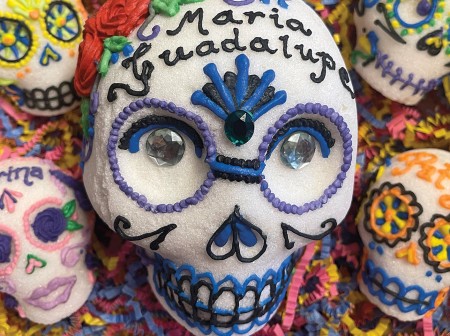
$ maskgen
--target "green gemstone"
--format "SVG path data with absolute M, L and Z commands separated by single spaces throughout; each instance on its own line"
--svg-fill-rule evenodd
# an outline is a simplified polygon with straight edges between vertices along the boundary
M 250 140 L 253 135 L 254 131 L 254 123 L 252 119 L 252 114 L 242 110 L 238 110 L 228 115 L 225 121 L 225 133 L 228 138 L 234 145 L 238 146 L 242 145 L 246 143 Z

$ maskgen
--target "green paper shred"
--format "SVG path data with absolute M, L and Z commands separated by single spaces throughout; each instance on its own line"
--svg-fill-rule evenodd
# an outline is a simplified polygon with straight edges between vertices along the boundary
M 88 131 L 89 129 L 89 120 L 88 116 L 89 116 L 90 103 L 90 99 L 86 98 L 83 98 L 81 102 L 81 106 L 80 107 L 82 115 L 81 118 L 81 123 L 83 134 L 83 135 L 86 139 L 89 135 Z
M 77 201 L 73 200 L 68 202 L 63 206 L 62 210 L 63 214 L 66 219 L 70 218 L 74 213 L 76 208 L 76 202 Z

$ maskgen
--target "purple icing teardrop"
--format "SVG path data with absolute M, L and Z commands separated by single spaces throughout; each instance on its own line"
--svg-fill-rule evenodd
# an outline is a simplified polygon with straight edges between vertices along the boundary
M 431 5 L 429 1 L 427 0 L 421 0 L 418 4 L 416 10 L 419 15 L 424 16 L 428 15 L 431 9 Z

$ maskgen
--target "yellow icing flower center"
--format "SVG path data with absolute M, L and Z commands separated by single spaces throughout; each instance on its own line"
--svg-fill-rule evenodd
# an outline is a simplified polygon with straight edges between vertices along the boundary
M 3 34 L 1 41 L 2 41 L 2 44 L 8 47 L 13 45 L 16 41 L 16 39 L 14 35 L 10 33 L 5 33 L 7 34 Z
M 58 17 L 55 21 L 55 25 L 59 28 L 60 28 L 66 25 L 66 19 L 63 17 Z

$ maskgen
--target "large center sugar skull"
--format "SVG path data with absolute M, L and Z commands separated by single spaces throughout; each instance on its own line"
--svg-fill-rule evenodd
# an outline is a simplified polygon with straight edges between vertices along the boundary
M 409 105 L 415 105 L 428 92 L 432 90 L 441 82 L 441 78 L 450 72 L 450 33 L 449 26 L 450 0 L 358 0 L 355 10 L 354 18 L 357 29 L 358 42 L 352 55 L 352 60 L 358 73 L 374 88 L 390 99 Z
M 87 15 L 80 0 L 0 0 L 0 85 L 4 87 L 5 91 L 21 109 L 34 115 L 51 116 L 64 113 L 78 106 L 79 100 L 73 87 L 73 79 L 78 53 L 78 45 L 81 39 L 82 28 Z
M 359 281 L 360 287 L 370 300 L 386 313 L 405 321 L 417 320 L 432 313 L 444 300 L 450 284 L 450 152 L 433 149 L 425 149 L 406 152 L 393 158 L 391 164 L 380 178 L 372 187 L 360 212 L 358 229 L 365 246 L 365 256 Z
M 111 1 L 94 17 L 87 22 L 86 35 L 80 54 L 81 61 L 76 76 L 76 87 L 92 89 L 90 109 L 83 116 L 86 135 L 84 178 L 88 194 L 100 216 L 121 236 L 145 248 L 152 262 L 149 266 L 149 280 L 160 301 L 176 319 L 195 334 L 250 334 L 263 327 L 281 303 L 288 285 L 297 250 L 313 239 L 319 239 L 329 233 L 345 216 L 352 196 L 356 125 L 356 111 L 349 77 L 338 49 L 318 16 L 302 1 L 276 2 L 209 0 L 181 6 L 155 0 L 149 10 L 148 3 Z M 104 40 L 103 46 L 97 43 L 109 14 L 122 6 L 126 22 L 136 23 L 127 37 L 114 36 Z M 96 62 L 102 75 L 96 83 L 88 71 Z
M 0 291 L 13 296 L 17 301 L 20 315 L 38 323 L 50 324 L 55 323 L 73 313 L 84 304 L 93 286 L 94 278 L 85 263 L 85 249 L 90 240 L 92 219 L 85 210 L 90 206 L 81 184 L 62 172 L 50 162 L 37 159 L 18 159 L 3 160 L 0 164 Z

